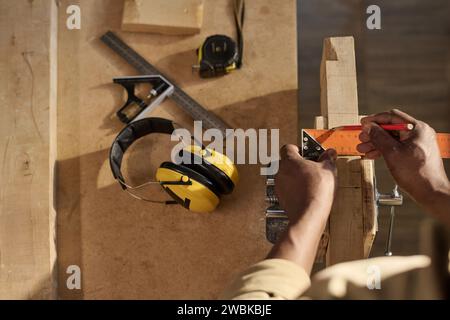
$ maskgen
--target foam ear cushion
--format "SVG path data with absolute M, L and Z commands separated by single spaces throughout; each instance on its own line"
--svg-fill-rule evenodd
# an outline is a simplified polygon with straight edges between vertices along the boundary
M 220 191 L 221 194 L 230 194 L 234 188 L 234 184 L 232 180 L 221 170 L 203 158 L 202 158 L 197 155 L 185 150 L 181 150 L 184 154 L 190 156 L 191 162 L 188 164 L 183 163 L 182 166 L 186 167 L 199 173 L 206 177 L 213 182 Z
M 209 189 L 215 194 L 219 197 L 220 197 L 221 193 L 220 189 L 217 184 L 206 176 L 202 175 L 200 172 L 196 172 L 196 171 L 184 165 L 180 164 L 180 165 L 172 163 L 173 162 L 164 162 L 159 166 L 162 168 L 173 170 L 183 175 L 185 175 L 194 180 L 200 183 Z

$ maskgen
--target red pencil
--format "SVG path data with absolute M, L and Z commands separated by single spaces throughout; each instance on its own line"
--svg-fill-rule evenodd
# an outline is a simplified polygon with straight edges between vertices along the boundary
M 409 131 L 413 129 L 415 125 L 408 123 L 403 123 L 399 124 L 380 124 L 380 127 L 388 131 Z M 360 125 L 345 125 L 343 126 L 338 127 L 331 129 L 334 130 L 362 130 L 362 126 Z

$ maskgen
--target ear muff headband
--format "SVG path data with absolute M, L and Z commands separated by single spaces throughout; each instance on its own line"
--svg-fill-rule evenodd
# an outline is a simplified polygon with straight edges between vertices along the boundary
M 131 123 L 124 128 L 118 135 L 112 145 L 109 156 L 111 169 L 114 177 L 120 184 L 123 190 L 127 189 L 127 186 L 121 172 L 121 165 L 125 151 L 137 140 L 142 137 L 149 134 L 154 133 L 172 134 L 175 129 L 172 121 L 162 118 L 154 118 L 145 118 Z
M 160 183 L 163 187 L 178 203 L 191 210 L 199 212 L 210 212 L 218 205 L 220 196 L 231 192 L 238 179 L 237 169 L 230 159 L 218 152 L 194 145 L 190 145 L 184 149 L 200 160 L 201 164 L 195 165 L 182 164 L 178 165 L 170 162 L 163 163 L 157 171 L 157 181 L 148 183 Z M 159 118 L 145 118 L 131 123 L 120 132 L 114 141 L 110 150 L 110 166 L 114 177 L 124 190 L 131 188 L 135 189 L 140 187 L 132 187 L 127 185 L 121 171 L 121 166 L 125 152 L 135 141 L 144 136 L 153 133 L 172 134 L 175 130 L 173 122 L 167 119 Z M 168 203 L 175 203 L 175 201 L 155 201 L 137 197 L 139 199 L 153 202 Z

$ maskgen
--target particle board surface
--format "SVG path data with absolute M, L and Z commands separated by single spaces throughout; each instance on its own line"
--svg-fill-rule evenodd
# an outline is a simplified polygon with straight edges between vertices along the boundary
M 125 0 L 124 4 L 122 20 L 122 30 L 126 31 L 141 32 L 151 32 L 165 34 L 191 34 L 198 33 L 201 28 L 203 20 L 204 0 L 179 0 L 175 1 L 159 0 Z
M 112 77 L 137 74 L 134 70 L 98 39 L 108 30 L 114 31 L 127 43 L 174 80 L 188 93 L 235 128 L 280 128 L 280 145 L 297 141 L 297 103 L 296 0 L 276 2 L 265 0 L 248 2 L 246 7 L 244 64 L 242 69 L 224 77 L 206 80 L 191 73 L 191 66 L 196 60 L 195 50 L 208 35 L 219 33 L 235 36 L 231 1 L 206 1 L 203 32 L 195 36 L 169 36 L 150 34 L 121 32 L 122 2 L 110 0 L 79 1 L 83 20 L 81 30 L 66 30 L 65 25 L 65 8 L 73 2 L 62 0 L 59 5 L 59 57 L 60 61 L 58 95 L 58 240 L 60 297 L 95 299 L 111 298 L 196 299 L 216 298 L 233 277 L 248 266 L 264 258 L 271 245 L 265 240 L 265 178 L 259 175 L 260 165 L 239 165 L 240 183 L 232 195 L 223 197 L 219 209 L 211 214 L 195 214 L 177 206 L 163 206 L 135 200 L 125 193 L 112 178 L 108 162 L 109 147 L 122 125 L 113 115 L 123 103 L 123 90 L 112 82 Z M 152 178 L 159 164 L 170 157 L 169 137 L 158 135 L 144 138 L 133 146 L 125 160 L 124 172 L 131 183 L 138 184 Z M 152 115 L 170 118 L 187 127 L 192 126 L 192 119 L 170 101 L 165 101 Z M 82 290 L 67 290 L 64 285 L 67 278 L 66 270 L 69 265 L 80 265 L 82 275 Z M 157 187 L 151 186 L 140 193 L 146 196 L 162 199 L 168 197 Z
M 56 7 L 54 1 L 14 1 L 0 0 L 0 7 L 0 113 L 0 299 L 50 299 L 56 297 L 55 260 L 56 256 L 55 241 L 55 221 L 53 183 L 54 162 L 56 155 L 56 21 Z

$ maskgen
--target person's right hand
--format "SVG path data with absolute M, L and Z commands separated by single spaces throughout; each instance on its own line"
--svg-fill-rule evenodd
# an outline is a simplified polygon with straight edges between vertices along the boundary
M 365 154 L 366 158 L 374 159 L 382 155 L 390 171 L 399 186 L 418 202 L 427 206 L 429 201 L 433 201 L 433 195 L 437 192 L 442 192 L 446 193 L 450 190 L 449 181 L 446 175 L 436 139 L 436 133 L 430 126 L 423 122 L 415 119 L 407 114 L 395 109 L 390 111 L 369 116 L 362 119 L 363 130 L 359 137 L 362 143 L 358 145 L 357 150 Z M 399 123 L 410 123 L 414 125 L 414 129 L 410 131 L 399 131 L 399 138 L 394 138 L 391 134 L 381 128 L 378 124 L 397 124 Z

